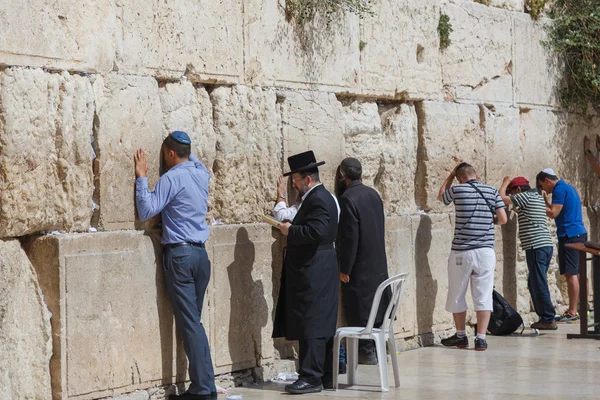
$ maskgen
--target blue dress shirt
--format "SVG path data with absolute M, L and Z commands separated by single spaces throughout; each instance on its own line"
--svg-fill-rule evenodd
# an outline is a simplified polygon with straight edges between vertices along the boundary
M 148 182 L 146 177 L 136 178 L 136 203 L 138 214 L 141 220 L 147 220 L 161 212 L 163 232 L 162 239 L 162 244 L 172 244 L 185 242 L 194 243 L 203 243 L 209 238 L 209 231 L 206 220 L 210 174 L 204 165 L 194 156 L 190 154 L 190 160 L 176 165 L 167 171 L 158 181 L 152 193 L 148 189 Z

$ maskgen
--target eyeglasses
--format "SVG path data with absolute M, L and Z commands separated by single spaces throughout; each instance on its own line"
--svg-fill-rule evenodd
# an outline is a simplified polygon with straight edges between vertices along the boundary
M 303 179 L 305 177 L 299 176 L 295 177 L 297 178 L 292 178 L 292 182 L 294 182 L 299 179 Z

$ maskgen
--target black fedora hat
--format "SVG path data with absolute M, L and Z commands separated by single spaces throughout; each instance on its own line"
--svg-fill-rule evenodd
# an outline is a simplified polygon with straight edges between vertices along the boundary
M 325 161 L 317 162 L 313 151 L 308 151 L 288 157 L 288 163 L 290 168 L 290 172 L 285 173 L 284 176 L 288 176 L 295 173 L 306 171 L 313 169 L 315 169 L 319 166 L 325 164 Z

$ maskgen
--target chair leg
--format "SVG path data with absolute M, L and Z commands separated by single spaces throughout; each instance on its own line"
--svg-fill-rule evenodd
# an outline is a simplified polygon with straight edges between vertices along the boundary
M 389 391 L 389 386 L 387 372 L 387 366 L 386 343 L 384 335 L 377 335 L 375 340 L 376 346 L 381 383 L 381 389 L 383 393 Z
M 356 379 L 358 360 L 358 338 L 347 337 L 347 347 L 346 351 L 347 355 L 347 379 L 349 385 L 356 385 Z
M 399 367 L 398 362 L 397 351 L 395 341 L 393 336 L 389 336 L 388 343 L 390 348 L 391 358 L 394 376 L 395 384 L 396 387 L 400 387 Z
M 341 338 L 336 334 L 334 338 L 333 362 L 333 390 L 336 391 L 338 390 L 339 366 L 339 362 L 340 344 Z

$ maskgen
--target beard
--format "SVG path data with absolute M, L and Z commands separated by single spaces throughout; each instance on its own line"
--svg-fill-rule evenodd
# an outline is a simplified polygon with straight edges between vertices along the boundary
M 347 188 L 347 185 L 344 179 L 337 179 L 334 185 L 334 189 L 335 195 L 337 199 L 340 199 L 342 195 L 343 195 Z

